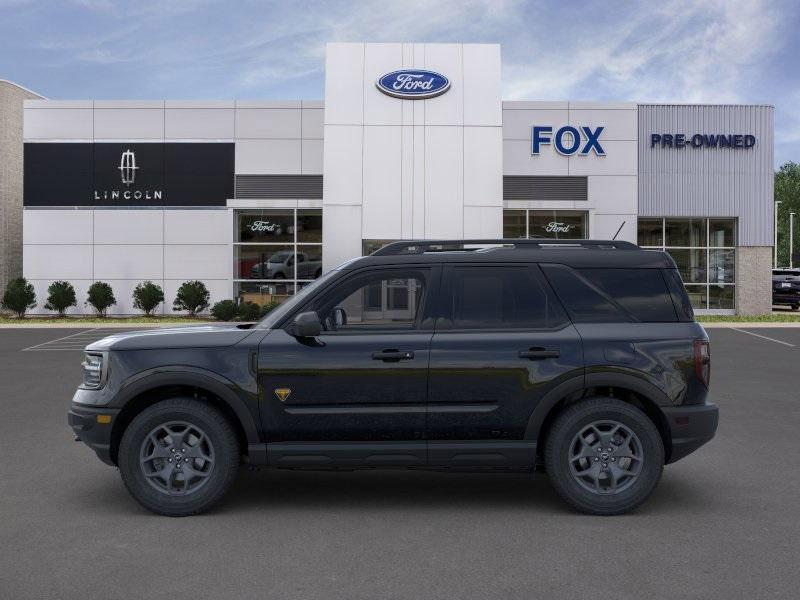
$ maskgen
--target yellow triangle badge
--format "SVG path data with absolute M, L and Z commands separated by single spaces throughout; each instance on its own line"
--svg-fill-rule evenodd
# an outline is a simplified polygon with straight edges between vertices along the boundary
M 275 394 L 281 402 L 285 402 L 288 397 L 289 397 L 291 393 L 291 389 L 285 388 L 276 388 L 274 391 Z

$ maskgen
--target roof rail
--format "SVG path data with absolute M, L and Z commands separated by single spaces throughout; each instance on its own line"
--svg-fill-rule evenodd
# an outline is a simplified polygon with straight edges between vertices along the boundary
M 538 249 L 556 246 L 592 248 L 600 249 L 639 250 L 638 246 L 630 242 L 618 240 L 553 239 L 545 238 L 515 239 L 473 239 L 451 240 L 407 240 L 388 243 L 372 253 L 372 256 L 380 256 L 418 254 L 429 252 L 464 251 L 472 251 L 481 250 L 480 246 L 502 246 L 514 249 Z M 465 246 L 476 246 L 471 249 Z

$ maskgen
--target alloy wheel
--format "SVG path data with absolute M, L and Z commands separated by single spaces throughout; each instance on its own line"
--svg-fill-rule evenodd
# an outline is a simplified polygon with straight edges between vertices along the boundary
M 570 445 L 568 461 L 571 475 L 581 487 L 592 493 L 607 495 L 620 493 L 635 483 L 642 469 L 644 457 L 642 444 L 636 434 L 628 426 L 613 420 L 597 420 L 582 428 L 574 437 Z
M 215 457 L 213 445 L 207 434 L 200 427 L 185 421 L 173 421 L 157 426 L 146 436 L 141 445 L 139 459 L 140 468 L 147 482 L 158 491 L 169 496 L 186 495 L 195 492 L 206 484 L 213 470 Z

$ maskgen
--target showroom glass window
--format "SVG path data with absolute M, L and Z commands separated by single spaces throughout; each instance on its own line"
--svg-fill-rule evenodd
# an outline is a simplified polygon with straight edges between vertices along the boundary
M 237 295 L 244 301 L 251 301 L 261 305 L 282 301 L 298 289 L 320 276 L 322 269 L 322 211 L 318 209 L 260 209 L 236 211 L 234 221 L 234 277 Z
M 503 238 L 512 238 L 587 239 L 589 235 L 588 226 L 588 212 L 584 211 L 562 210 L 506 209 L 503 214 Z
M 666 250 L 675 260 L 694 308 L 704 310 L 735 310 L 735 272 L 736 220 L 720 218 L 638 218 L 638 243 L 641 247 Z

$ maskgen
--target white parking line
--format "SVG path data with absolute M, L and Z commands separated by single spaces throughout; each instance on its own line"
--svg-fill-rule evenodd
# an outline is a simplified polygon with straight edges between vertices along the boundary
M 772 338 L 759 334 L 749 331 L 732 327 L 730 329 L 753 336 L 760 338 L 790 347 L 796 347 L 795 345 L 790 343 Z
M 41 343 L 21 350 L 22 351 L 67 351 L 82 350 L 86 346 L 110 335 L 127 332 L 116 328 L 104 328 L 100 327 L 81 331 L 73 334 Z
M 21 351 L 26 351 L 35 350 L 47 345 L 54 344 L 58 342 L 79 336 L 90 332 L 97 331 L 98 328 L 93 328 L 95 329 L 84 330 L 77 333 L 66 336 L 52 340 L 47 341 L 33 346 L 25 348 Z

